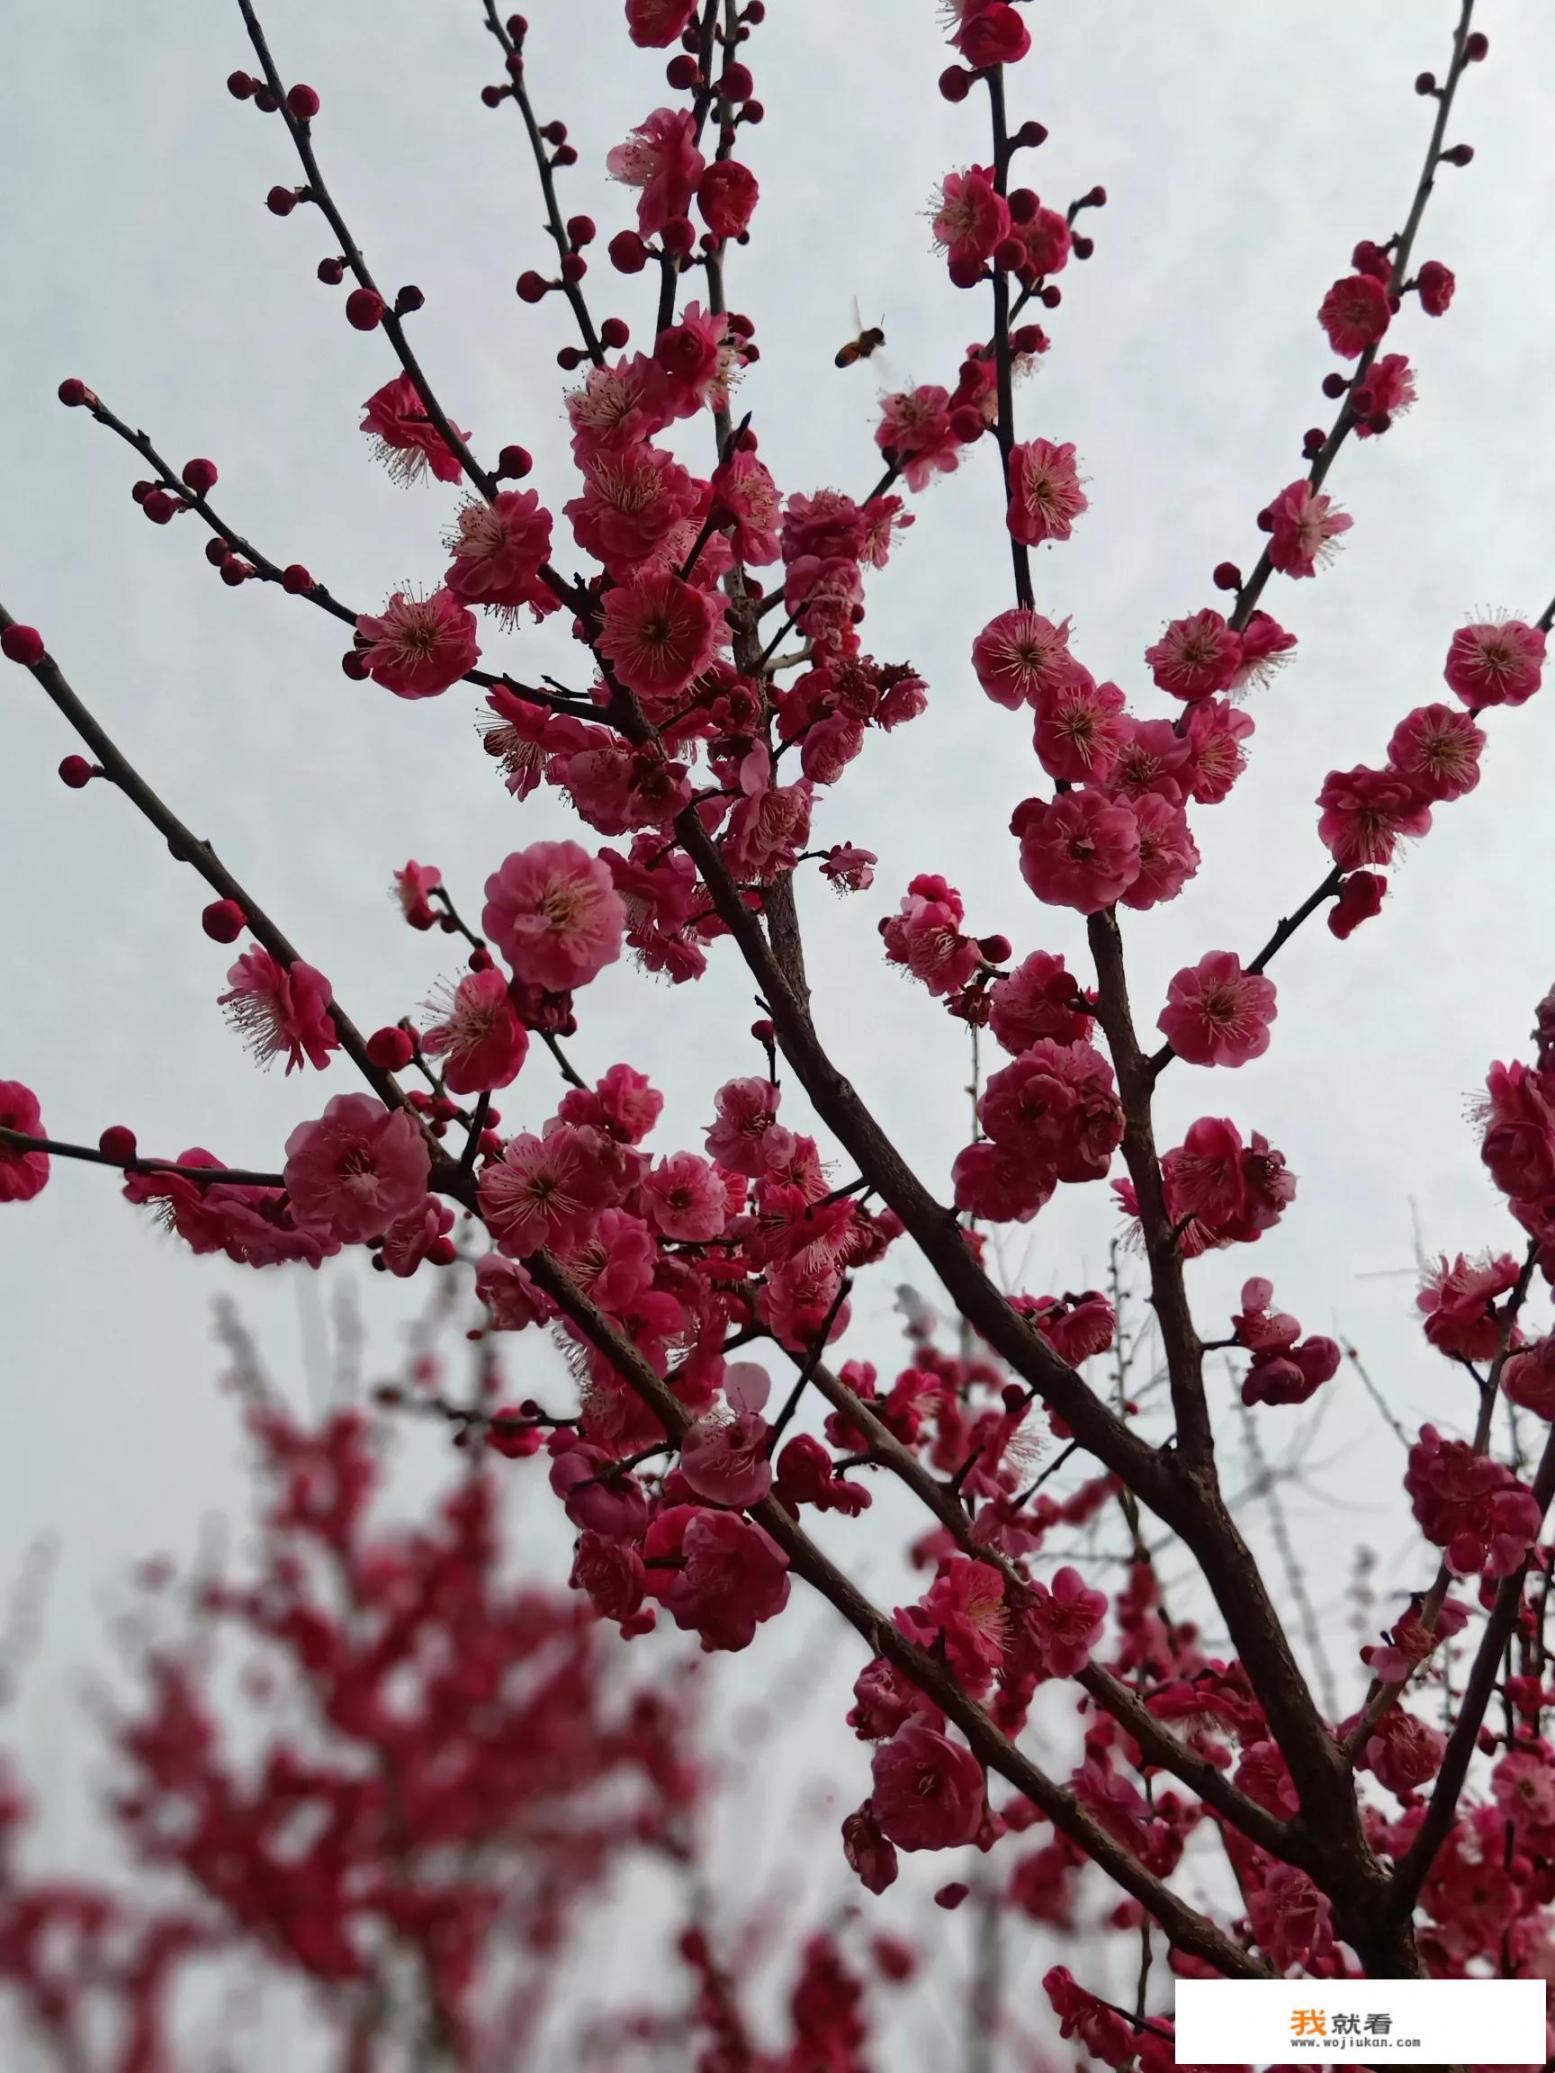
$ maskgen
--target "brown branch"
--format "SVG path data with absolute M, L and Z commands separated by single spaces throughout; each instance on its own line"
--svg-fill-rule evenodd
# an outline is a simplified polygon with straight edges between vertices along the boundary
M 791 1568 L 820 1592 L 864 1639 L 868 1647 L 898 1668 L 956 1724 L 979 1760 L 1028 1797 L 1050 1821 L 1159 1922 L 1173 1944 L 1234 1977 L 1266 1977 L 1265 1968 L 1208 1919 L 1182 1901 L 1085 1812 L 1071 1790 L 1046 1775 L 996 1728 L 983 1709 L 968 1697 L 944 1665 L 901 1633 L 811 1541 L 783 1506 L 770 1497 L 748 1511 L 788 1557 Z M 654 1412 L 667 1432 L 681 1439 L 694 1419 L 635 1348 L 585 1296 L 548 1254 L 531 1255 L 525 1264 L 536 1282 Z
M 337 237 L 342 258 L 359 285 L 377 295 L 383 307 L 381 325 L 403 369 L 412 382 L 433 425 L 460 464 L 470 482 L 488 503 L 496 495 L 497 481 L 481 467 L 443 409 L 422 370 L 394 307 L 394 297 L 384 296 L 326 184 L 312 146 L 310 122 L 295 117 L 251 0 L 236 0 L 250 40 L 307 177 L 309 200 L 320 209 Z
M 1388 284 L 1390 293 L 1398 295 L 1405 284 L 1414 243 L 1431 193 L 1456 92 L 1468 61 L 1465 49 L 1476 0 L 1463 0 L 1447 76 L 1438 94 L 1438 106 L 1423 165 L 1404 230 L 1397 242 L 1393 267 Z M 1357 419 L 1353 404 L 1354 389 L 1366 379 L 1379 348 L 1373 343 L 1360 356 L 1343 403 L 1307 478 L 1313 490 L 1320 489 Z M 1234 630 L 1242 632 L 1257 607 L 1274 567 L 1265 547 L 1250 578 L 1241 589 L 1230 622 Z
M 1531 1550 L 1515 1572 L 1502 1580 L 1458 1707 L 1458 1713 L 1424 1818 L 1407 1853 L 1397 1868 L 1390 1892 L 1390 1904 L 1401 1914 L 1409 1912 L 1453 1823 L 1484 1716 L 1499 1679 L 1502 1655 L 1513 1633 L 1531 1560 Z M 1555 1434 L 1553 1430 L 1546 1442 L 1533 1487 L 1542 1518 L 1555 1494 Z
M 285 1184 L 283 1174 L 221 1167 L 188 1166 L 173 1162 L 137 1156 L 124 1160 L 108 1156 L 101 1149 L 45 1137 L 32 1136 L 0 1125 L 0 1144 L 17 1153 L 35 1152 L 68 1159 L 104 1165 L 130 1174 L 166 1174 L 184 1178 L 198 1185 L 229 1185 L 282 1189 Z
M 29 668 L 31 676 L 94 754 L 103 771 L 165 839 L 175 859 L 192 867 L 221 898 L 232 900 L 242 909 L 249 932 L 277 961 L 288 968 L 299 960 L 299 953 L 241 883 L 219 860 L 209 842 L 195 836 L 158 796 L 79 699 L 50 654 Z M 387 1106 L 404 1107 L 404 1097 L 393 1075 L 372 1064 L 364 1038 L 338 1003 L 332 1000 L 328 1011 L 343 1048 Z M 0 630 L 17 623 L 0 604 Z
M 524 121 L 546 209 L 547 228 L 557 248 L 559 260 L 565 261 L 572 249 L 556 193 L 553 169 L 527 92 L 522 55 L 510 37 L 493 0 L 484 0 L 486 26 L 496 39 L 508 61 L 509 92 Z M 574 313 L 588 358 L 597 366 L 603 366 L 605 355 L 594 326 L 581 284 L 563 279 L 561 286 Z

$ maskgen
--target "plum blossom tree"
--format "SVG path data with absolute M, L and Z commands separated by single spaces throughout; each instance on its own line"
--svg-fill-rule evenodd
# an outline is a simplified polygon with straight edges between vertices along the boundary
M 1238 1068 L 1279 1044 L 1275 958 L 1320 913 L 1337 945 L 1382 914 L 1403 848 L 1476 789 L 1491 727 L 1537 692 L 1554 613 L 1442 629 L 1446 698 L 1380 720 L 1378 762 L 1315 776 L 1316 887 L 1260 940 L 1207 946 L 1154 1005 L 1131 993 L 1124 924 L 1186 894 L 1202 863 L 1192 824 L 1231 792 L 1251 752 L 1257 699 L 1298 650 L 1274 579 L 1311 579 L 1358 540 L 1330 482 L 1352 435 L 1375 467 L 1416 392 L 1401 338 L 1452 305 L 1451 269 L 1419 254 L 1429 198 L 1473 158 L 1452 132 L 1459 91 L 1490 45 L 1461 0 L 1445 68 L 1415 81 L 1430 116 L 1424 163 L 1395 234 L 1361 238 L 1319 303 L 1333 419 L 1300 440 L 1303 471 L 1265 496 L 1251 565 L 1223 559 L 1140 660 L 1163 705 L 1136 704 L 1075 654 L 1056 572 L 1039 609 L 1032 553 L 1096 522 L 1076 443 L 1021 425 L 1016 384 L 1044 354 L 1107 192 L 1044 202 L 1025 174 L 1048 131 L 1010 112 L 1032 36 L 1022 5 L 956 0 L 940 93 L 967 114 L 967 163 L 944 176 L 931 235 L 979 330 L 952 379 L 888 396 L 876 431 L 882 472 L 857 494 L 777 483 L 737 390 L 760 340 L 729 297 L 761 219 L 755 78 L 764 0 L 627 0 L 629 43 L 667 51 L 667 93 L 606 159 L 627 216 L 605 247 L 622 287 L 598 291 L 598 225 L 560 200 L 579 152 L 530 93 L 551 27 L 483 5 L 502 71 L 481 98 L 523 125 L 553 251 L 516 283 L 524 304 L 564 299 L 578 335 L 560 354 L 576 481 L 518 490 L 534 464 L 516 443 L 482 461 L 413 344 L 420 289 L 381 287 L 322 170 L 323 99 L 280 71 L 250 0 L 237 0 L 253 56 L 227 82 L 297 167 L 268 205 L 328 227 L 324 279 L 385 360 L 361 428 L 400 481 L 461 480 L 467 492 L 442 571 L 365 612 L 242 536 L 215 507 L 213 462 L 178 469 L 80 378 L 59 393 L 138 454 L 145 517 L 196 530 L 226 584 L 265 583 L 350 629 L 342 668 L 366 699 L 484 693 L 484 747 L 516 801 L 553 789 L 594 841 L 530 842 L 493 861 L 482 904 L 414 860 L 394 873 L 405 921 L 463 943 L 470 973 L 436 1009 L 365 1034 L 260 903 L 129 762 L 68 681 L 56 640 L 0 611 L 0 645 L 81 738 L 61 778 L 118 791 L 207 885 L 206 934 L 240 951 L 221 999 L 256 1055 L 302 1073 L 353 1067 L 367 1088 L 308 1105 L 270 1170 L 229 1169 L 204 1148 L 160 1159 L 112 1123 L 95 1144 L 53 1137 L 25 1082 L 0 1083 L 0 1199 L 24 1204 L 70 1159 L 106 1165 L 195 1251 L 305 1268 L 352 1247 L 395 1276 L 472 1274 L 487 1334 L 549 1332 L 569 1350 L 576 1400 L 498 1406 L 478 1434 L 496 1455 L 538 1458 L 577 1538 L 572 1584 L 628 1640 L 670 1622 L 712 1654 L 757 1647 L 804 1587 L 831 1602 L 865 1649 L 847 1726 L 863 1744 L 840 1854 L 872 1894 L 892 1885 L 908 1852 L 998 1851 L 1024 1914 L 1061 1925 L 1082 1879 L 1120 1890 L 1109 1923 L 1145 1953 L 1131 2009 L 1060 1967 L 1046 1985 L 1060 2034 L 1117 2068 L 1172 2062 L 1158 1948 L 1177 1974 L 1418 1977 L 1555 1970 L 1555 1752 L 1543 1732 L 1555 1442 L 1528 1424 L 1555 1411 L 1553 1336 L 1528 1314 L 1537 1281 L 1555 1282 L 1555 996 L 1539 1005 L 1534 1056 L 1490 1068 L 1482 1159 L 1516 1229 L 1514 1248 L 1441 1261 L 1420 1295 L 1426 1338 L 1475 1390 L 1463 1436 L 1424 1424 L 1400 1472 L 1424 1545 L 1410 1602 L 1365 1646 L 1344 1697 L 1317 1689 L 1289 1638 L 1301 1592 L 1253 1559 L 1224 1473 L 1234 1445 L 1208 1383 L 1224 1355 L 1253 1431 L 1330 1388 L 1345 1350 L 1283 1310 L 1255 1272 L 1225 1320 L 1190 1300 L 1190 1263 L 1301 1214 L 1287 1157 L 1228 1096 L 1163 1144 L 1154 1103 L 1163 1074 Z M 911 498 L 972 463 L 999 472 L 988 525 L 1009 559 L 1011 604 L 965 639 L 977 684 L 1033 736 L 1034 786 L 1009 823 L 1032 908 L 983 935 L 938 871 L 918 872 L 879 923 L 885 959 L 1008 1057 L 978 1084 L 972 1140 L 943 1175 L 916 1173 L 832 1056 L 809 987 L 797 889 L 810 865 L 842 893 L 869 894 L 876 864 L 839 818 L 848 770 L 935 694 L 912 667 L 864 648 L 870 574 L 913 549 Z M 678 987 L 738 961 L 759 1001 L 746 1073 L 710 1075 L 701 1145 L 655 1142 L 662 1097 L 630 1063 L 580 1070 L 589 985 L 625 955 Z M 1116 1289 L 1036 1294 L 999 1285 L 986 1227 L 1056 1220 L 1060 1191 L 1110 1181 L 1142 1261 L 1166 1382 L 1135 1397 L 1120 1352 Z M 954 1321 L 954 1352 L 925 1327 L 891 1386 L 861 1358 L 835 1359 L 858 1276 L 909 1254 Z M 888 1477 L 923 1511 L 925 1587 L 890 1610 L 858 1586 L 859 1521 Z M 858 2063 L 836 1953 L 818 1947 L 805 1991 L 841 2014 L 827 2050 L 780 2063 Z M 561 613 L 577 647 L 573 682 L 525 667 L 528 628 Z M 1025 943 L 1054 906 L 1083 916 L 1091 970 Z M 762 2064 L 694 1945 L 721 2037 L 705 2064 Z M 1122 1582 L 1063 1543 L 1102 1515 L 1125 1532 Z M 1155 1537 L 1191 1565 L 1194 1616 L 1167 1609 Z M 1026 1729 L 1070 1695 L 1080 1749 Z M 567 1087 L 549 1115 L 532 1088 L 542 1048 Z M 1215 1850 L 1219 1899 L 1183 1874 Z

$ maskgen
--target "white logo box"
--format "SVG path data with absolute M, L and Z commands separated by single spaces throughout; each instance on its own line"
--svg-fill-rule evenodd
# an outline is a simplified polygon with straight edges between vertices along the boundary
M 1543 2068 L 1546 2062 L 1546 1992 L 1543 1980 L 1385 1980 L 1177 1981 L 1175 1991 L 1176 2061 L 1186 2065 L 1237 2065 L 1259 2067 L 1352 2058 L 1359 2062 Z

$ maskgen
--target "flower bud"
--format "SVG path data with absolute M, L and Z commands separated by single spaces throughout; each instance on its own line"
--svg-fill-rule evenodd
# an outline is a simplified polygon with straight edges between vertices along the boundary
M 359 331 L 368 332 L 377 328 L 381 322 L 385 306 L 377 291 L 359 286 L 347 298 L 345 309 L 348 322 Z
M 223 898 L 209 904 L 202 911 L 201 922 L 204 933 L 217 943 L 230 944 L 240 936 L 247 925 L 247 918 L 241 904 L 230 898 Z
M 0 633 L 0 652 L 9 660 L 25 667 L 33 667 L 43 660 L 46 650 L 43 638 L 37 629 L 29 625 L 11 624 Z
M 386 1026 L 375 1032 L 368 1040 L 366 1046 L 367 1056 L 372 1064 L 382 1070 L 391 1072 L 401 1070 L 409 1064 L 414 1054 L 415 1047 L 412 1039 L 406 1031 L 396 1026 Z

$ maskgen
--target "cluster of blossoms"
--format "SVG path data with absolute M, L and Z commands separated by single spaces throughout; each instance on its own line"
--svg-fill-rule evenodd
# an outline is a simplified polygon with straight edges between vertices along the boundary
M 1230 561 L 1210 581 L 1225 597 L 1167 623 L 1142 662 L 1166 709 L 1141 710 L 1076 654 L 1070 618 L 1037 608 L 1031 550 L 1070 539 L 1092 509 L 1072 442 L 1017 433 L 1015 387 L 1050 341 L 1024 311 L 1095 247 L 1078 220 L 1107 198 L 1096 187 L 1061 211 L 1011 178 L 1040 124 L 1009 131 L 1004 72 L 1030 47 L 1021 7 L 955 0 L 942 94 L 987 84 L 992 156 L 945 175 L 932 238 L 958 291 L 988 288 L 994 327 L 968 348 L 954 383 L 885 398 L 876 432 L 885 477 L 866 495 L 784 489 L 736 395 L 761 348 L 723 270 L 750 232 L 760 187 L 738 153 L 761 117 L 747 47 L 762 1 L 626 0 L 630 40 L 666 62 L 673 105 L 654 108 L 607 156 L 635 221 L 608 240 L 616 273 L 659 286 L 650 350 L 588 306 L 592 218 L 564 218 L 553 176 L 577 158 L 563 124 L 536 122 L 526 79 L 526 23 L 495 19 L 506 80 L 483 98 L 516 100 L 541 174 L 555 275 L 525 272 L 524 303 L 564 299 L 580 332 L 560 354 L 575 480 L 565 501 L 511 487 L 534 463 L 507 445 L 493 473 L 479 463 L 403 340 L 421 292 L 389 304 L 353 244 L 319 270 L 361 332 L 384 331 L 402 370 L 369 399 L 362 428 L 401 480 L 471 489 L 432 588 L 395 590 L 380 614 L 341 607 L 299 567 L 257 557 L 210 512 L 215 467 L 192 461 L 178 478 L 80 382 L 63 399 L 108 423 L 162 471 L 141 505 L 157 523 L 193 511 L 215 533 L 209 557 L 228 582 L 272 580 L 353 624 L 346 676 L 405 700 L 483 693 L 482 742 L 517 807 L 542 786 L 604 845 L 553 839 L 514 848 L 485 882 L 477 935 L 424 863 L 395 874 L 407 924 L 459 939 L 467 967 L 365 1041 L 309 966 L 118 759 L 67 759 L 66 784 L 120 784 L 218 894 L 203 925 L 213 941 L 251 941 L 218 996 L 261 1062 L 355 1064 L 372 1091 L 338 1093 L 288 1137 L 276 1174 L 230 1170 L 196 1147 L 174 1162 L 144 1158 L 124 1126 L 65 1146 L 25 1085 L 0 1082 L 0 1201 L 34 1197 L 51 1180 L 50 1154 L 95 1158 L 195 1250 L 254 1266 L 305 1264 L 363 1247 L 401 1278 L 472 1271 L 476 1338 L 546 1332 L 564 1350 L 577 1401 L 485 1402 L 461 1421 L 482 1472 L 429 1534 L 442 1619 L 461 1638 L 408 1725 L 382 1684 L 420 1633 L 401 1565 L 365 1565 L 362 1619 L 392 1628 L 394 1649 L 332 1627 L 289 1569 L 254 1593 L 212 1601 L 295 1648 L 353 1733 L 392 1739 L 441 1845 L 504 1813 L 525 1730 L 501 1685 L 509 1608 L 492 1602 L 485 1548 L 492 1456 L 542 1461 L 573 1534 L 577 1615 L 539 1623 L 581 1650 L 593 1614 L 630 1640 L 667 1625 L 737 1653 L 790 1604 L 795 1575 L 816 1583 L 870 1647 L 847 1717 L 870 1749 L 868 1793 L 843 1822 L 844 1853 L 866 1890 L 898 1877 L 900 1853 L 977 1849 L 1052 1828 L 1012 1869 L 1009 1898 L 1027 1917 L 1064 1926 L 1083 1870 L 1106 1870 L 1130 1895 L 1118 1926 L 1164 1921 L 1178 1971 L 1555 1969 L 1555 1753 L 1543 1737 L 1543 1610 L 1524 1598 L 1555 1477 L 1555 1441 L 1532 1481 L 1492 1456 L 1501 1397 L 1555 1417 L 1555 1335 L 1529 1342 L 1518 1322 L 1536 1264 L 1555 1282 L 1555 1005 L 1543 1008 L 1534 1064 L 1492 1070 L 1484 1163 L 1529 1243 L 1523 1264 L 1456 1256 L 1425 1289 L 1427 1337 L 1471 1369 L 1484 1407 L 1472 1441 L 1432 1424 L 1409 1450 L 1404 1488 L 1442 1570 L 1363 1656 L 1372 1689 L 1346 1719 L 1299 1676 L 1220 1481 L 1185 1265 L 1209 1250 L 1256 1243 L 1295 1199 L 1296 1180 L 1262 1132 L 1204 1114 L 1159 1154 L 1153 1090 L 1172 1065 L 1240 1070 L 1270 1051 L 1278 994 L 1267 968 L 1286 938 L 1328 902 L 1337 938 L 1377 913 L 1398 847 L 1479 776 L 1481 714 L 1539 687 L 1547 620 L 1481 620 L 1454 635 L 1445 667 L 1456 704 L 1410 711 L 1377 767 L 1329 773 L 1316 832 L 1333 862 L 1313 896 L 1247 961 L 1208 949 L 1171 979 L 1147 1056 L 1132 1020 L 1117 920 L 1180 898 L 1201 867 L 1191 816 L 1226 799 L 1245 768 L 1255 722 L 1241 702 L 1293 659 L 1297 639 L 1261 603 L 1271 577 L 1312 578 L 1352 526 L 1325 486 L 1341 444 L 1379 438 L 1415 399 L 1407 359 L 1379 349 L 1412 294 L 1432 317 L 1454 283 L 1436 261 L 1408 274 L 1420 211 L 1322 298 L 1331 430 L 1308 432 L 1307 468 L 1258 513 L 1263 551 L 1247 576 Z M 995 446 L 1015 597 L 974 638 L 972 671 L 1006 711 L 1030 713 L 1038 779 L 1009 819 L 1025 886 L 1044 905 L 1082 915 L 1095 984 L 1002 933 L 974 936 L 946 878 L 916 873 L 879 927 L 884 956 L 1007 1056 L 979 1088 L 975 1140 L 955 1158 L 946 1210 L 906 1165 L 826 1053 L 811 1016 L 793 881 L 807 862 L 836 889 L 865 892 L 877 858 L 844 837 L 811 845 L 870 734 L 925 714 L 918 671 L 865 651 L 866 588 L 914 524 L 897 487 L 919 493 Z M 757 981 L 764 1072 L 726 1079 L 695 1149 L 650 1148 L 664 1099 L 640 1070 L 618 1063 L 591 1082 L 563 1044 L 588 1030 L 587 992 L 629 952 L 647 972 L 696 981 L 724 953 Z M 977 1223 L 1028 1222 L 1061 1184 L 1111 1180 L 1143 1239 L 1173 1428 L 1150 1441 L 1113 1293 L 998 1288 Z M 321 1976 L 350 1977 L 357 1914 L 419 1938 L 456 2035 L 489 1897 L 459 1889 L 396 1913 L 372 1879 L 285 1914 L 296 1959 Z M 828 1351 L 849 1329 L 854 1278 L 910 1241 L 941 1279 L 964 1327 L 954 1355 L 912 1323 L 910 1361 L 891 1384 Z M 808 1536 L 805 1514 L 869 1510 L 873 1472 L 894 1474 L 933 1520 L 914 1552 L 923 1588 L 887 1618 Z M 1246 1408 L 1307 1402 L 1338 1374 L 1340 1347 L 1247 1279 L 1227 1337 Z M 281 1513 L 341 1559 L 368 1475 L 353 1424 L 327 1434 L 320 1459 L 288 1428 L 261 1438 L 291 1477 Z M 176 1747 L 195 1802 L 179 1862 L 245 1920 L 264 1882 L 208 1818 L 208 1733 L 176 1680 L 157 1732 Z M 833 1938 L 807 1945 L 793 1999 L 796 2044 L 774 2067 L 859 2063 L 862 1986 Z M 1444 1677 L 1470 1619 L 1451 1577 L 1478 1577 L 1490 1673 L 1476 1662 L 1462 1713 L 1478 1752 L 1498 1757 L 1489 1800 L 1405 1700 L 1414 1684 Z M 1105 2004 L 1060 1968 L 1047 1976 L 1063 2036 L 1114 2068 L 1167 2065 L 1170 2029 Z M 699 1929 L 682 1946 L 709 2043 L 706 2065 L 758 2064 L 723 1969 Z M 1213 1633 L 1169 1613 L 1140 1517 L 1148 1510 L 1192 1550 L 1220 1616 Z M 1079 1760 L 1051 1777 L 1016 1745 L 1049 1684 L 1086 1692 Z M 583 680 L 478 668 L 489 632 L 523 639 L 536 620 L 571 626 Z M 1202 1830 L 1223 1845 L 1243 1903 L 1227 1927 L 1178 1901 L 1168 1883 Z M 314 185 L 270 201 L 327 206 L 308 127 L 318 96 L 279 89 L 261 36 L 265 81 L 232 86 L 267 112 L 284 111 Z M 438 1769 L 450 1711 L 495 1708 L 497 1746 L 454 1788 Z M 337 1829 L 382 1813 L 381 1797 L 285 1777 Z M 57 669 L 35 630 L 4 621 L 3 647 L 64 709 Z M 1091 1580 L 1099 1521 L 1127 1532 L 1122 1581 Z M 732 1356 L 763 1340 L 797 1380 L 773 1414 L 769 1367 Z M 1437 127 L 1421 198 L 1441 164 L 1466 164 Z M 1448 85 L 1486 54 L 1461 30 Z M 567 1090 L 535 1098 L 543 1049 Z M 1507 1716 L 1484 1724 L 1498 1654 Z

